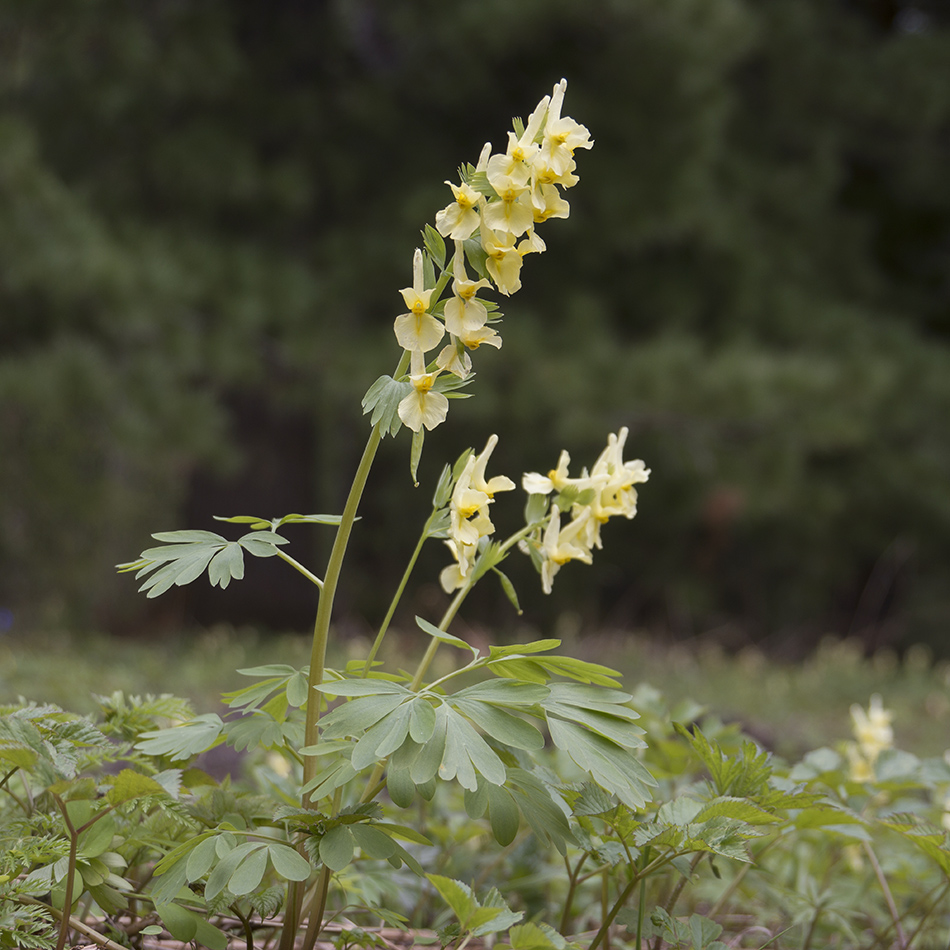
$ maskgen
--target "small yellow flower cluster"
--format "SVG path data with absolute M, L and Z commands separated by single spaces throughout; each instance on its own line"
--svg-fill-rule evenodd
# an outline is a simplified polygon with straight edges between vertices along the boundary
M 556 491 L 553 508 L 545 527 L 537 529 L 518 546 L 530 555 L 540 571 L 544 593 L 551 593 L 553 579 L 561 566 L 572 559 L 591 564 L 593 548 L 602 548 L 601 527 L 610 517 L 621 515 L 630 520 L 637 513 L 637 489 L 633 486 L 648 481 L 650 472 L 641 460 L 623 461 L 623 451 L 628 431 L 625 426 L 616 434 L 610 434 L 607 446 L 589 472 L 585 467 L 578 478 L 569 478 L 570 455 L 562 450 L 557 467 L 545 475 L 530 472 L 524 475 L 522 485 L 530 496 L 546 496 Z M 561 527 L 561 514 L 569 510 L 572 518 L 567 525 Z
M 850 780 L 860 782 L 873 781 L 875 777 L 874 765 L 880 753 L 893 746 L 892 712 L 884 709 L 880 695 L 873 695 L 867 711 L 857 704 L 851 706 L 852 729 L 856 741 L 846 745 L 846 753 L 849 763 Z
M 486 464 L 498 441 L 497 435 L 492 434 L 480 455 L 469 454 L 455 483 L 449 503 L 449 523 L 447 543 L 456 561 L 441 572 L 440 581 L 444 590 L 449 593 L 465 585 L 471 576 L 480 539 L 490 536 L 494 531 L 494 526 L 488 514 L 488 507 L 494 500 L 494 493 L 515 489 L 515 484 L 505 476 L 497 476 L 486 480 Z
M 567 81 L 561 80 L 538 104 L 523 129 L 517 123 L 504 154 L 492 154 L 490 143 L 486 144 L 476 166 L 461 170 L 461 184 L 448 183 L 454 200 L 436 215 L 437 240 L 448 237 L 454 244 L 452 297 L 443 303 L 438 297 L 448 278 L 444 268 L 441 280 L 427 279 L 426 264 L 444 265 L 444 254 L 435 261 L 431 250 L 414 252 L 413 287 L 401 290 L 407 311 L 396 318 L 394 328 L 398 343 L 411 355 L 408 380 L 413 389 L 398 403 L 399 420 L 415 432 L 437 426 L 445 419 L 449 405 L 437 379 L 445 371 L 463 380 L 472 372 L 469 352 L 484 344 L 499 348 L 502 338 L 488 323 L 501 317 L 475 296 L 480 290 L 493 286 L 506 296 L 519 290 L 522 259 L 529 252 L 544 252 L 545 244 L 536 233 L 536 226 L 552 217 L 567 217 L 570 209 L 558 190 L 577 184 L 573 154 L 577 148 L 589 149 L 593 144 L 586 128 L 561 112 Z M 431 363 L 425 356 L 441 342 L 447 330 L 451 340 Z M 481 275 L 479 280 L 469 280 L 465 260 Z

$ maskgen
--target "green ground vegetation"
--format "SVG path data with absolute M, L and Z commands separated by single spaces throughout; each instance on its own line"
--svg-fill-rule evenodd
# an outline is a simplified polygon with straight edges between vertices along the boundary
M 611 634 L 587 634 L 563 641 L 573 654 L 592 662 L 605 662 L 621 671 L 628 688 L 654 689 L 671 699 L 692 701 L 727 723 L 737 724 L 768 748 L 792 758 L 848 733 L 850 704 L 865 704 L 876 693 L 894 713 L 898 743 L 923 755 L 940 755 L 947 749 L 950 732 L 950 667 L 944 662 L 933 663 L 927 649 L 911 650 L 901 659 L 885 651 L 866 659 L 859 643 L 828 640 L 807 660 L 797 663 L 776 662 L 752 647 L 732 656 L 717 647 L 704 648 L 696 643 L 664 648 L 654 637 L 618 632 Z M 235 669 L 276 662 L 302 666 L 309 657 L 310 642 L 299 634 L 277 637 L 220 627 L 184 636 L 166 636 L 160 644 L 62 632 L 0 639 L 0 702 L 12 702 L 18 697 L 53 702 L 85 714 L 96 710 L 94 694 L 108 695 L 117 690 L 139 695 L 173 692 L 190 700 L 201 713 L 217 709 L 220 694 L 243 685 Z M 384 651 L 384 657 L 410 667 L 424 652 L 417 636 L 392 631 L 395 644 Z M 331 647 L 331 666 L 342 667 L 366 645 L 357 641 L 348 653 Z

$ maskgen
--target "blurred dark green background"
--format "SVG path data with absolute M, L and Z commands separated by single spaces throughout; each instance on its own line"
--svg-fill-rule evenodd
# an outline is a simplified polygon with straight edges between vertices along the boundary
M 474 399 L 454 403 L 449 422 L 427 440 L 419 490 L 408 481 L 406 434 L 384 444 L 358 526 L 339 615 L 357 631 L 377 622 L 421 526 L 441 463 L 498 431 L 493 472 L 547 471 L 565 446 L 579 465 L 593 460 L 611 429 L 630 426 L 629 450 L 653 468 L 636 522 L 610 526 L 594 566 L 570 565 L 546 599 L 526 559 L 508 562 L 530 623 L 550 627 L 566 605 L 583 626 L 643 628 L 795 653 L 829 632 L 863 637 L 869 648 L 923 641 L 946 653 L 950 601 L 950 8 L 941 0 L 411 0 L 5 0 L 0 12 L 0 606 L 6 627 L 64 623 L 128 633 L 223 620 L 282 628 L 306 627 L 314 602 L 305 582 L 278 563 L 254 561 L 245 580 L 222 593 L 204 582 L 147 603 L 112 566 L 135 557 L 155 530 L 215 526 L 210 515 L 338 511 L 367 433 L 358 398 L 397 358 L 391 330 L 420 230 L 449 199 L 444 182 L 488 140 L 502 148 L 511 115 L 525 115 L 563 74 L 570 82 L 565 110 L 590 128 L 597 146 L 579 156 L 571 219 L 546 226 L 549 253 L 526 259 L 523 291 L 505 303 L 504 349 L 480 354 Z M 435 581 L 446 555 L 433 544 L 405 610 L 433 615 L 444 598 Z M 518 620 L 493 589 L 467 619 L 510 629 Z M 328 538 L 300 526 L 285 530 L 318 573 Z M 500 530 L 516 528 L 522 501 L 501 497 L 492 515 Z

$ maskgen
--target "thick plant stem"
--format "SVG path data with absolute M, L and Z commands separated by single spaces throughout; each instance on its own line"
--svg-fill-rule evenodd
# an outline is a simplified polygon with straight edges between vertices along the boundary
M 351 530 L 367 479 L 381 439 L 381 435 L 377 425 L 373 430 L 367 443 L 348 496 L 334 542 L 324 579 L 314 626 L 308 685 L 308 701 L 306 709 L 305 745 L 314 745 L 319 741 L 318 729 L 320 702 L 312 690 L 323 682 L 326 654 L 333 603 Z M 316 777 L 319 761 L 315 756 L 307 756 L 304 765 L 304 785 Z M 316 804 L 306 794 L 301 804 L 306 808 L 315 808 Z
M 314 687 L 322 684 L 332 610 L 336 591 L 349 538 L 359 505 L 382 435 L 378 423 L 372 430 L 350 488 L 334 541 L 322 586 L 314 628 L 308 684 L 308 695 L 312 700 L 307 702 L 305 726 L 305 745 L 317 744 L 320 701 L 313 694 Z M 304 785 L 315 778 L 319 761 L 310 755 L 304 762 Z M 409 352 L 405 351 L 392 377 L 397 378 L 404 374 L 409 365 Z M 306 795 L 301 805 L 306 808 L 316 808 Z

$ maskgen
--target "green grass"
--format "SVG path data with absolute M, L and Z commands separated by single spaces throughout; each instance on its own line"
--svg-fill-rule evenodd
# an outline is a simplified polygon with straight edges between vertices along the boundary
M 922 756 L 942 755 L 950 746 L 950 663 L 933 664 L 924 649 L 910 650 L 902 662 L 888 652 L 866 660 L 855 643 L 828 641 L 807 661 L 792 665 L 773 662 L 757 651 L 746 650 L 733 657 L 716 648 L 677 645 L 671 649 L 629 633 L 579 638 L 566 643 L 563 651 L 619 669 L 630 686 L 646 681 L 672 700 L 691 698 L 725 721 L 737 721 L 762 744 L 788 758 L 850 736 L 849 708 L 853 702 L 866 706 L 871 695 L 877 692 L 894 715 L 896 745 Z M 23 697 L 85 712 L 94 709 L 93 694 L 108 694 L 117 689 L 133 694 L 170 692 L 192 699 L 199 712 L 215 709 L 220 692 L 248 684 L 235 669 L 271 662 L 305 665 L 309 654 L 309 638 L 298 635 L 264 637 L 223 627 L 156 641 L 126 640 L 52 633 L 0 638 L 0 702 Z M 419 651 L 415 637 L 391 634 L 389 659 L 408 667 Z M 342 665 L 349 656 L 358 656 L 366 645 L 354 640 L 344 655 L 340 650 L 329 658 L 330 665 Z M 446 647 L 435 662 L 447 672 L 453 653 Z

